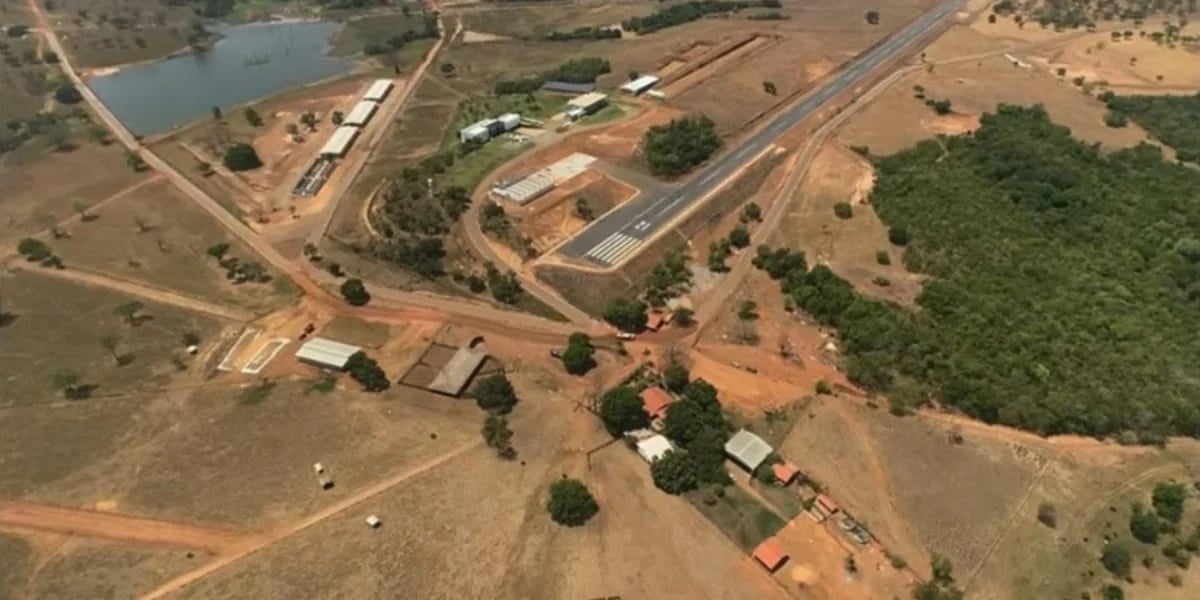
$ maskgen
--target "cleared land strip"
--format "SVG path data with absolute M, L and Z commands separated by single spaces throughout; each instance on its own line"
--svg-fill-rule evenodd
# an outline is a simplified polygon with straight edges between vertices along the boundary
M 10 261 L 5 267 L 9 270 L 20 270 L 33 274 L 51 277 L 91 286 L 106 288 L 148 300 L 152 302 L 169 305 L 237 322 L 246 322 L 256 317 L 248 311 L 212 303 L 166 290 L 75 268 L 57 269 L 43 267 L 20 261 Z
M 103 539 L 143 545 L 185 548 L 203 550 L 216 554 L 230 553 L 252 544 L 256 537 L 226 529 L 193 525 L 93 510 L 67 508 L 20 502 L 0 503 L 0 529 L 29 530 Z
M 476 441 L 464 445 L 406 471 L 396 474 L 328 507 L 317 512 L 289 527 L 273 532 L 237 549 L 235 552 L 223 555 L 199 568 L 172 579 L 141 597 L 141 600 L 149 600 L 161 598 L 176 591 L 260 550 L 303 531 L 397 486 L 481 445 L 483 441 Z

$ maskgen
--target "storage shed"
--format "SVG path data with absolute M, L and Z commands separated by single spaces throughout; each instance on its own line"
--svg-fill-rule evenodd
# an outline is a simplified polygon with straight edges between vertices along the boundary
M 554 92 L 568 94 L 587 94 L 595 89 L 595 84 L 589 83 L 573 83 L 553 80 L 543 83 L 541 90 L 549 92 Z
M 775 538 L 769 538 L 754 549 L 753 557 L 769 571 L 774 573 L 789 558 L 782 546 Z
M 567 102 L 568 109 L 567 114 L 573 119 L 581 118 L 571 115 L 578 114 L 581 116 L 591 114 L 603 108 L 608 103 L 608 99 L 607 95 L 597 92 L 593 92 L 576 97 Z
M 343 120 L 342 125 L 361 127 L 367 124 L 378 108 L 378 104 L 371 101 L 364 100 L 356 104 L 350 112 Z
M 489 129 L 489 125 L 495 120 L 489 118 L 475 123 L 464 128 L 459 131 L 459 136 L 460 142 L 465 143 L 471 142 L 482 143 L 488 141 L 492 135 Z
M 361 351 L 360 347 L 350 345 L 319 337 L 315 337 L 303 344 L 295 355 L 300 361 L 320 367 L 340 370 L 344 369 L 351 356 Z
M 360 130 L 352 126 L 340 126 L 334 132 L 329 139 L 321 149 L 320 154 L 327 157 L 342 157 L 352 145 Z
M 641 440 L 636 443 L 636 447 L 639 454 L 647 463 L 653 463 L 661 458 L 668 452 L 674 449 L 671 443 L 666 437 L 657 434 Z
M 630 94 L 637 95 L 642 93 L 650 89 L 660 81 L 660 77 L 653 75 L 643 75 L 621 86 L 620 89 Z
M 486 352 L 479 348 L 469 347 L 460 347 L 442 368 L 428 388 L 431 391 L 456 397 L 460 395 L 482 365 L 487 356 Z
M 497 119 L 503 126 L 503 131 L 512 131 L 518 128 L 521 123 L 521 116 L 516 113 L 507 113 L 502 115 Z
M 363 96 L 364 100 L 376 102 L 380 102 L 386 98 L 394 86 L 392 80 L 386 79 L 379 79 L 374 81 Z
M 733 435 L 724 447 L 726 454 L 738 464 L 750 472 L 754 472 L 773 451 L 769 445 L 757 435 L 743 428 Z

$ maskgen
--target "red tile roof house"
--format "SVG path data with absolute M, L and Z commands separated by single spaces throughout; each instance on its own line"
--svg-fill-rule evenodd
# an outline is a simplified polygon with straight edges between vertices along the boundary
M 645 389 L 641 392 L 640 396 L 643 402 L 644 409 L 653 421 L 665 417 L 667 408 L 673 399 L 667 391 L 657 386 L 653 386 Z
M 769 572 L 774 572 L 789 558 L 779 542 L 774 538 L 768 538 L 759 545 L 753 552 L 753 557 L 765 567 Z
M 772 465 L 773 472 L 779 483 L 785 486 L 789 485 L 797 476 L 799 473 L 797 468 L 789 463 L 784 462 Z

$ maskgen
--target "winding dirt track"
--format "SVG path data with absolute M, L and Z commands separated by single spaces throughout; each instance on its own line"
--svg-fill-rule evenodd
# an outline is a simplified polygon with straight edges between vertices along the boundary
M 103 539 L 142 545 L 203 550 L 215 554 L 229 554 L 254 544 L 259 537 L 221 528 L 192 525 L 141 517 L 92 510 L 58 507 L 20 502 L 0 503 L 0 529 L 20 531 L 36 531 Z

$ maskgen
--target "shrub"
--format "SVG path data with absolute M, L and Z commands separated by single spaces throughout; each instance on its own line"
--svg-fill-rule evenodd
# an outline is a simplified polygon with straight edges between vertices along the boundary
M 503 373 L 498 373 L 484 378 L 477 383 L 474 390 L 474 394 L 478 407 L 499 414 L 508 414 L 519 400 L 511 383 Z
M 340 291 L 347 303 L 356 306 L 363 306 L 370 302 L 371 296 L 365 287 L 361 279 L 354 278 L 345 280 L 340 287 Z
M 891 227 L 888 231 L 888 238 L 891 243 L 897 246 L 905 246 L 909 243 L 910 239 L 909 233 L 906 229 L 898 227 Z
M 889 253 L 885 250 L 878 250 L 875 256 L 877 264 L 881 265 L 886 266 L 891 264 L 890 257 Z
M 1044 502 L 1039 505 L 1038 509 L 1037 518 L 1039 522 L 1048 527 L 1053 528 L 1057 527 L 1057 516 L 1055 507 L 1049 503 Z
M 647 307 L 645 303 L 638 300 L 618 299 L 609 304 L 604 313 L 604 319 L 615 327 L 623 331 L 637 333 L 645 330 L 647 321 L 646 311 Z
M 360 351 L 350 357 L 345 368 L 352 377 L 361 385 L 363 390 L 369 392 L 379 392 L 390 388 L 390 383 L 385 373 L 375 360 L 369 358 L 364 352 Z
M 825 380 L 821 379 L 816 382 L 815 386 L 815 390 L 816 394 L 829 395 L 833 394 L 833 390 L 831 385 Z
M 1128 125 L 1128 116 L 1121 112 L 1113 110 L 1109 110 L 1105 116 L 1104 121 L 1107 126 L 1113 128 L 1122 128 Z
M 697 488 L 698 482 L 694 465 L 687 452 L 676 450 L 671 450 L 654 462 L 650 468 L 653 481 L 658 488 L 670 494 L 677 495 Z
M 706 116 L 675 118 L 668 124 L 651 127 L 645 134 L 642 147 L 646 161 L 654 175 L 671 177 L 683 175 L 708 159 L 721 146 L 721 140 L 716 131 L 715 124 Z
M 850 219 L 853 215 L 852 206 L 846 202 L 839 202 L 834 205 L 834 212 L 836 216 L 842 219 Z
M 1134 538 L 1143 543 L 1152 545 L 1157 543 L 1162 527 L 1162 523 L 1155 513 L 1145 511 L 1139 506 L 1135 506 L 1134 510 L 1130 518 L 1129 526 L 1130 531 Z
M 1114 542 L 1109 544 L 1103 549 L 1101 557 L 1101 563 L 1109 572 L 1118 577 L 1125 578 L 1130 575 L 1132 563 L 1132 558 L 1129 549 L 1122 544 Z
M 547 508 L 552 519 L 559 524 L 573 527 L 582 525 L 599 511 L 598 505 L 588 489 L 582 482 L 574 479 L 563 479 L 553 483 L 550 487 Z
M 245 143 L 234 143 L 227 148 L 223 159 L 224 166 L 232 171 L 243 171 L 252 170 L 261 167 L 263 163 L 252 146 Z
M 637 391 L 633 388 L 626 386 L 619 386 L 607 392 L 602 396 L 600 406 L 600 416 L 608 432 L 615 436 L 620 435 L 627 431 L 648 427 L 650 423 L 650 417 L 645 411 L 643 403 Z
M 568 346 L 564 352 L 561 359 L 565 369 L 570 375 L 583 375 L 597 365 L 594 356 L 595 350 L 591 342 L 590 337 L 582 333 L 575 333 L 570 336 Z
M 64 83 L 57 87 L 54 93 L 55 98 L 58 103 L 66 105 L 72 105 L 81 102 L 83 99 L 82 95 L 74 85 L 69 83 Z
M 34 262 L 44 260 L 52 255 L 52 252 L 48 245 L 40 240 L 33 238 L 24 238 L 18 243 L 17 248 L 18 252 L 29 261 Z

